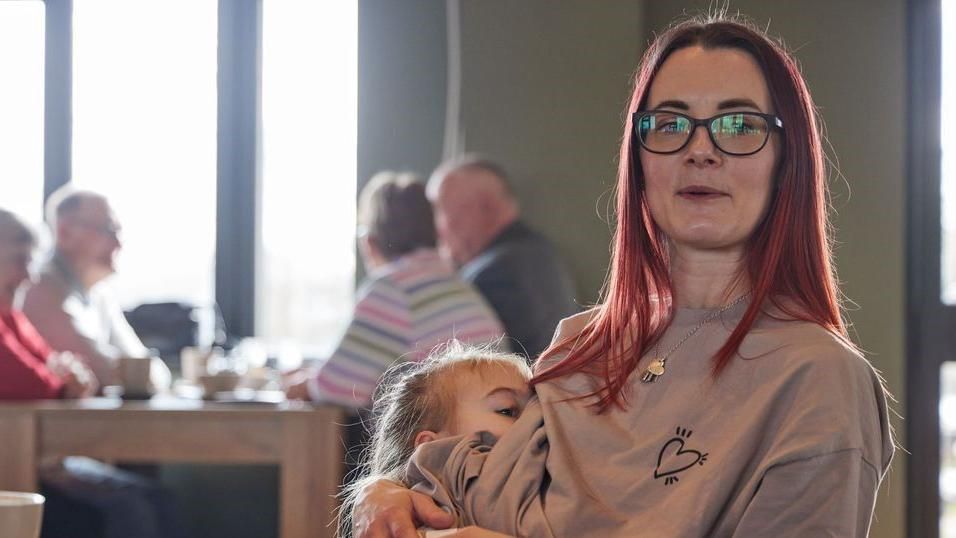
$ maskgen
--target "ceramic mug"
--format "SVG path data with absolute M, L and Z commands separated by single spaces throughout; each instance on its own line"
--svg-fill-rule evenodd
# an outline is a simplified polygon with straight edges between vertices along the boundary
M 0 536 L 7 538 L 39 538 L 42 519 L 43 507 L 45 500 L 43 496 L 35 493 L 0 491 Z
M 153 388 L 151 382 L 151 368 L 153 360 L 151 357 L 121 357 L 117 360 L 119 384 L 123 387 L 123 397 L 132 399 L 147 398 L 151 396 L 153 392 Z

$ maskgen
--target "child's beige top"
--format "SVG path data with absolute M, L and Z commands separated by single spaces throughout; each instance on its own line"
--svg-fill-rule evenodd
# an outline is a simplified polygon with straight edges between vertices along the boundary
M 463 524 L 473 524 L 517 536 L 604 537 L 610 538 L 734 536 L 745 537 L 866 536 L 877 491 L 894 452 L 883 387 L 868 361 L 815 324 L 761 317 L 742 345 L 739 354 L 715 382 L 711 375 L 712 359 L 747 306 L 743 304 L 724 313 L 719 321 L 705 325 L 668 358 L 666 373 L 651 384 L 641 383 L 635 371 L 627 410 L 615 409 L 598 416 L 581 401 L 564 400 L 592 391 L 593 381 L 581 374 L 537 385 L 538 395 L 512 429 L 497 444 L 488 435 L 423 444 L 409 465 L 409 480 L 447 506 L 456 507 Z M 668 350 L 707 315 L 707 310 L 680 309 L 659 347 Z M 588 312 L 562 321 L 556 338 L 581 332 Z

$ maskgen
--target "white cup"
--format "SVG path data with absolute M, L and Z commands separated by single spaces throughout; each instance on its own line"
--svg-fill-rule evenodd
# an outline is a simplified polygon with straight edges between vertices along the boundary
M 0 536 L 7 538 L 38 538 L 41 528 L 44 497 L 38 494 L 18 492 L 0 491 Z

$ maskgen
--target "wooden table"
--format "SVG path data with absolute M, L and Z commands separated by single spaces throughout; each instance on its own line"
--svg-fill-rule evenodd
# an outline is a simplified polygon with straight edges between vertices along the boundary
M 0 404 L 0 490 L 38 491 L 37 467 L 42 458 L 81 455 L 113 462 L 144 463 L 277 464 L 280 468 L 279 503 L 279 534 L 280 538 L 330 537 L 334 535 L 334 526 L 330 527 L 336 505 L 334 497 L 342 477 L 344 412 L 338 408 L 295 403 L 267 406 L 244 404 L 218 404 L 199 401 L 157 397 L 147 402 L 128 402 L 103 398 L 74 401 L 53 401 Z

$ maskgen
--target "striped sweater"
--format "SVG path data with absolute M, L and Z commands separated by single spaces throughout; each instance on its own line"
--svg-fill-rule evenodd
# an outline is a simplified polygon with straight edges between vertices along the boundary
M 329 402 L 354 407 L 367 406 L 382 374 L 398 360 L 423 360 L 435 347 L 455 338 L 466 343 L 487 343 L 502 337 L 505 331 L 494 312 L 477 291 L 463 280 L 431 249 L 419 249 L 375 270 L 360 289 L 353 316 L 341 341 L 333 353 L 319 368 L 307 385 L 313 401 Z

